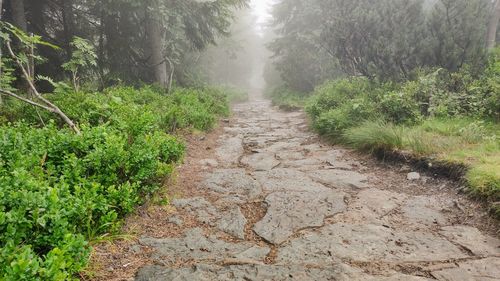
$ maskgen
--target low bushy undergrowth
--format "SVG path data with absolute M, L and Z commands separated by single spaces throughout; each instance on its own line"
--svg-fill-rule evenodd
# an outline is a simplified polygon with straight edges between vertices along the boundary
M 0 126 L 0 246 L 0 280 L 70 280 L 86 266 L 90 251 L 89 242 L 107 233 L 118 231 L 122 218 L 161 186 L 163 179 L 171 174 L 175 165 L 183 157 L 184 145 L 168 132 L 186 128 L 208 130 L 214 126 L 218 116 L 224 116 L 229 113 L 227 97 L 221 90 L 213 88 L 197 89 L 176 89 L 171 95 L 161 95 L 150 87 L 139 89 L 122 87 L 109 89 L 101 93 L 74 93 L 62 92 L 45 96 L 59 105 L 81 127 L 82 135 L 74 134 L 52 115 L 12 100 L 5 100 L 7 106 L 1 107 L 4 124 Z
M 274 106 L 278 106 L 281 110 L 288 111 L 292 111 L 297 110 L 303 108 L 305 103 L 305 99 L 307 95 L 288 89 L 287 87 L 282 86 L 274 89 L 270 91 L 266 94 L 271 100 Z
M 213 87 L 213 89 L 216 89 L 220 91 L 224 92 L 227 97 L 228 102 L 232 104 L 245 102 L 249 100 L 248 92 L 243 91 L 233 87 L 227 86 L 223 86 L 221 87 Z
M 228 97 L 222 89 L 217 88 L 189 89 L 179 88 L 167 95 L 161 94 L 150 87 L 145 87 L 138 89 L 130 87 L 107 88 L 104 92 L 87 93 L 83 92 L 64 92 L 45 95 L 52 101 L 63 109 L 67 115 L 77 123 L 83 125 L 95 126 L 106 124 L 126 130 L 133 130 L 144 127 L 151 129 L 158 129 L 169 132 L 173 132 L 177 129 L 192 128 L 200 130 L 207 130 L 213 128 L 218 116 L 225 116 L 229 114 Z M 40 125 L 48 120 L 53 120 L 60 122 L 55 116 L 48 112 L 40 111 L 33 107 L 11 99 L 1 113 L 5 119 L 10 121 L 23 120 L 31 124 Z
M 3 246 L 0 258 L 0 275 L 3 280 L 64 280 L 81 270 L 86 263 L 89 251 L 86 239 L 92 239 L 101 234 L 115 230 L 119 224 L 119 219 L 132 211 L 142 198 L 157 189 L 161 179 L 170 174 L 174 165 L 183 155 L 183 145 L 173 137 L 159 131 L 146 129 L 131 134 L 125 131 L 107 126 L 102 126 L 83 128 L 82 135 L 77 135 L 66 129 L 59 129 L 53 124 L 37 129 L 22 123 L 0 127 L 0 219 L 0 242 Z

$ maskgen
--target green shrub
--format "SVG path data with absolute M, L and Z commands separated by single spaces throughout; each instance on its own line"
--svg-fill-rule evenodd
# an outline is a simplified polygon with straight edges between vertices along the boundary
M 226 116 L 230 113 L 226 94 L 222 89 L 216 88 L 190 89 L 176 89 L 169 95 L 160 94 L 151 87 L 145 87 L 138 89 L 127 87 L 109 88 L 102 93 L 68 92 L 62 92 L 46 95 L 49 99 L 62 108 L 69 117 L 80 125 L 97 126 L 106 124 L 127 131 L 133 135 L 141 134 L 144 130 L 160 129 L 171 133 L 177 129 L 192 128 L 200 130 L 207 130 L 213 128 L 218 116 Z M 60 127 L 65 125 L 48 112 L 38 110 L 31 106 L 23 104 L 15 100 L 8 100 L 6 105 L 0 114 L 11 122 L 23 119 L 30 124 L 41 125 L 41 118 L 45 122 L 52 120 L 59 123 Z
M 333 139 L 341 137 L 344 131 L 349 128 L 357 125 L 366 120 L 374 118 L 375 114 L 374 105 L 365 98 L 356 98 L 358 99 L 353 99 L 337 107 L 322 113 L 314 120 L 314 128 L 321 134 Z
M 91 240 L 100 234 L 115 230 L 119 225 L 119 218 L 131 212 L 144 196 L 149 194 L 158 187 L 159 180 L 171 172 L 174 164 L 183 156 L 183 145 L 173 137 L 158 131 L 146 131 L 131 138 L 128 132 L 107 126 L 89 127 L 82 128 L 83 135 L 76 135 L 68 130 L 60 130 L 53 123 L 38 129 L 20 123 L 15 125 L 0 127 L 0 232 L 0 243 L 5 246 L 2 250 L 0 260 L 0 279 L 13 280 L 64 280 L 81 270 L 86 263 L 90 251 L 84 237 Z
M 396 124 L 403 123 L 415 123 L 419 122 L 422 118 L 419 108 L 419 106 L 412 97 L 410 93 L 404 88 L 398 91 L 391 91 L 384 93 L 380 95 L 379 100 L 376 104 L 377 109 L 376 109 L 385 120 Z
M 171 174 L 175 165 L 183 157 L 184 147 L 175 137 L 166 134 L 179 129 L 210 130 L 216 123 L 217 117 L 229 115 L 228 98 L 225 91 L 219 88 L 175 89 L 170 95 L 163 95 L 149 86 L 138 89 L 128 87 L 116 87 L 97 93 L 73 92 L 63 88 L 45 96 L 61 107 L 81 127 L 82 135 L 76 135 L 64 127 L 58 118 L 49 113 L 11 99 L 6 99 L 0 115 L 5 125 L 0 125 L 0 245 L 0 280 L 70 280 L 86 266 L 90 251 L 88 242 L 104 234 L 118 230 L 122 218 L 129 213 L 148 196 L 158 189 L 163 179 Z
M 317 88 L 314 95 L 308 102 L 306 106 L 306 111 L 312 119 L 314 127 L 319 133 L 335 139 L 341 137 L 344 131 L 349 128 L 358 125 L 366 120 L 376 119 L 382 115 L 377 107 L 384 106 L 389 106 L 389 102 L 383 103 L 379 102 L 381 94 L 387 89 L 392 89 L 392 85 L 384 85 L 378 87 L 372 82 L 366 79 L 360 78 L 353 78 L 351 79 L 344 79 L 335 81 L 331 81 Z
M 281 86 L 274 89 L 266 95 L 271 99 L 273 106 L 278 106 L 281 110 L 288 111 L 293 111 L 298 110 L 304 107 L 305 101 L 309 95 L 291 90 L 285 86 Z
M 353 78 L 349 79 L 344 79 L 333 81 L 329 81 L 319 87 L 315 90 L 314 94 L 305 107 L 306 111 L 313 120 L 313 121 L 323 113 L 339 107 L 353 99 L 361 96 L 366 95 L 372 91 L 372 84 L 368 79 L 360 78 Z

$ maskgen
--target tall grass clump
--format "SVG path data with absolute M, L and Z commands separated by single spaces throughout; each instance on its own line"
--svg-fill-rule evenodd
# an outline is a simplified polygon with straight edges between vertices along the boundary
M 391 150 L 403 148 L 403 128 L 381 121 L 366 121 L 357 127 L 347 129 L 343 136 L 346 143 L 355 148 L 360 150 L 373 152 L 379 150 Z

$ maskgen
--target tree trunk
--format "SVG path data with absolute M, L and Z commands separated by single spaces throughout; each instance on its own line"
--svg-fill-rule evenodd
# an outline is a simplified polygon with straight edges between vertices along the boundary
M 0 78 L 3 74 L 2 69 L 2 53 L 3 43 L 0 38 Z M 0 21 L 2 20 L 3 8 L 3 0 L 0 0 Z M 0 108 L 3 104 L 3 100 L 1 94 L 0 97 Z
M 493 11 L 488 25 L 487 44 L 487 49 L 490 50 L 494 48 L 496 44 L 496 36 L 497 32 L 498 24 L 500 20 L 500 0 L 496 0 L 494 4 L 493 5 Z
M 24 0 L 10 0 L 10 4 L 12 12 L 12 22 L 14 26 L 15 26 L 27 34 L 27 22 L 26 20 Z M 30 94 L 32 93 L 28 83 L 24 82 L 20 87 L 25 91 Z M 32 58 L 28 58 L 28 71 L 32 73 L 29 74 L 34 74 L 34 67 L 35 66 L 31 65 Z M 30 46 L 26 46 L 24 50 L 26 54 L 30 53 Z M 23 48 L 21 43 L 19 40 L 18 44 L 19 48 Z
M 155 19 L 153 15 L 149 14 L 147 16 L 146 28 L 147 38 L 148 47 L 149 45 L 150 55 L 148 63 L 152 69 L 154 74 L 155 82 L 165 89 L 168 87 L 168 83 L 167 62 L 163 55 L 162 38 L 161 26 L 160 26 L 159 22 Z
M 20 29 L 25 32 L 27 31 L 27 23 L 25 13 L 24 0 L 10 0 L 10 3 L 12 11 L 12 16 L 13 24 Z
M 63 18 L 64 36 L 64 42 L 65 46 L 64 46 L 66 53 L 66 60 L 70 60 L 72 56 L 72 52 L 71 43 L 75 34 L 75 19 L 73 9 L 73 0 L 62 0 L 62 14 Z

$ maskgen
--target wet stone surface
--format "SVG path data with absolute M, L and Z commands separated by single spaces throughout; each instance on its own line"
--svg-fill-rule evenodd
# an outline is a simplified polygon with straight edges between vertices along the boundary
M 209 281 L 217 280 L 224 281 L 272 280 L 295 281 L 312 281 L 323 280 L 348 281 L 355 280 L 378 281 L 418 281 L 429 280 L 424 278 L 395 273 L 384 276 L 380 275 L 376 276 L 371 276 L 346 265 L 336 265 L 326 268 L 311 268 L 296 266 L 264 265 L 235 265 L 222 267 L 213 265 L 201 264 L 186 268 L 174 269 L 157 266 L 151 266 L 143 268 L 139 273 L 136 280 L 141 281 L 163 281 L 167 280 L 184 281 L 198 280 Z
M 319 227 L 323 225 L 325 218 L 341 212 L 345 210 L 346 206 L 344 202 L 345 194 L 341 192 L 323 192 L 319 193 L 303 191 L 299 192 L 291 192 L 284 191 L 272 193 L 264 200 L 269 207 L 265 217 L 255 225 L 254 230 L 257 234 L 272 244 L 278 245 L 284 242 L 291 236 L 299 230 L 314 227 Z
M 200 260 L 206 260 L 221 261 L 225 259 L 234 258 L 244 255 L 246 260 L 252 260 L 256 262 L 263 260 L 269 251 L 267 247 L 260 247 L 248 242 L 236 243 L 230 243 L 219 239 L 214 236 L 206 236 L 201 228 L 188 229 L 184 237 L 159 239 L 155 238 L 144 237 L 140 239 L 140 244 L 151 247 L 156 250 L 152 257 L 158 260 L 173 262 L 177 259 Z M 254 250 L 256 248 L 261 251 Z M 248 250 L 254 249 L 252 252 Z
M 203 178 L 196 187 L 199 194 L 173 200 L 174 213 L 171 218 L 165 218 L 168 227 L 176 226 L 182 230 L 171 237 L 140 237 L 137 249 L 150 248 L 152 262 L 137 273 L 136 280 L 191 280 L 380 280 L 384 281 L 409 280 L 465 280 L 500 280 L 500 241 L 456 217 L 456 200 L 447 193 L 440 193 L 439 189 L 414 176 L 408 179 L 408 170 L 396 172 L 389 168 L 375 170 L 348 150 L 321 143 L 314 133 L 307 131 L 305 115 L 301 112 L 285 113 L 272 108 L 267 101 L 254 101 L 234 107 L 234 118 L 225 124 L 213 157 L 199 161 Z

